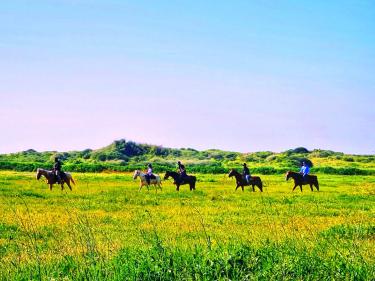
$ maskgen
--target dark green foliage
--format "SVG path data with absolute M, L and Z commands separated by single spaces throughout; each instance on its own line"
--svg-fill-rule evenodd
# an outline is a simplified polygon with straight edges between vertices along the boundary
M 305 149 L 307 148 L 301 147 L 296 147 L 298 148 L 288 150 L 288 151 L 285 152 L 288 154 L 305 154 L 309 153 L 309 150 Z
M 314 170 L 315 172 L 327 174 L 346 175 L 375 175 L 375 171 L 373 170 L 368 170 L 351 167 L 343 167 L 339 168 L 327 167 L 318 167 L 314 168 Z
M 306 148 L 300 147 L 280 153 L 275 153 L 268 151 L 264 151 L 244 154 L 213 149 L 199 151 L 191 148 L 173 149 L 154 145 L 140 144 L 122 139 L 114 142 L 110 145 L 97 150 L 86 149 L 82 151 L 62 152 L 38 152 L 32 149 L 17 153 L 0 155 L 0 170 L 35 171 L 38 167 L 48 169 L 52 168 L 54 156 L 59 156 L 63 161 L 63 169 L 67 171 L 87 172 L 116 171 L 132 171 L 136 169 L 145 169 L 147 163 L 152 163 L 156 172 L 163 172 L 176 169 L 176 162 L 181 159 L 186 165 L 189 173 L 227 173 L 230 168 L 242 169 L 242 163 L 247 162 L 253 174 L 274 174 L 283 173 L 288 170 L 298 171 L 303 161 L 307 162 L 310 167 L 314 167 L 311 159 L 316 158 L 327 159 L 331 161 L 329 166 L 321 165 L 312 169 L 312 173 L 321 173 L 347 175 L 374 175 L 375 169 L 363 165 L 375 163 L 375 157 L 371 155 L 346 155 L 342 153 L 328 150 L 314 150 L 310 152 Z M 347 166 L 332 166 L 332 160 L 344 160 Z

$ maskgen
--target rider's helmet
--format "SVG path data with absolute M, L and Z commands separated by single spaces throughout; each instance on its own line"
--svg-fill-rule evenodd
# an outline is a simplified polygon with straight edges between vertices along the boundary
M 54 158 L 55 163 L 56 162 L 60 159 L 56 156 L 55 158 Z
M 150 163 L 146 166 L 149 168 L 152 168 L 152 165 Z
M 243 163 L 243 166 L 246 167 L 248 165 L 245 163 Z

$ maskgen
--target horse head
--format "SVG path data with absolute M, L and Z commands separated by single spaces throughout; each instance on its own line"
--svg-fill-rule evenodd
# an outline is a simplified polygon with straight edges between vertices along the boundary
M 286 181 L 288 181 L 290 179 L 291 175 L 291 171 L 288 171 L 285 176 Z
M 139 175 L 140 177 L 140 170 L 135 170 L 133 176 L 134 181 Z
M 164 180 L 167 180 L 171 175 L 172 174 L 168 171 L 167 171 L 164 177 Z
M 36 178 L 38 181 L 41 177 L 42 173 L 41 174 L 41 169 L 39 168 L 37 168 Z
M 228 177 L 236 176 L 235 175 L 236 171 L 233 169 L 231 169 L 228 175 Z

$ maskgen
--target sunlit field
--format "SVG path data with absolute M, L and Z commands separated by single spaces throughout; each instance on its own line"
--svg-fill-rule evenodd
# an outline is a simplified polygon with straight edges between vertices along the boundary
M 196 190 L 191 192 L 185 184 L 178 193 L 170 181 L 163 181 L 163 191 L 156 192 L 154 188 L 138 190 L 140 181 L 132 179 L 132 174 L 72 174 L 77 183 L 72 192 L 66 188 L 63 192 L 57 185 L 51 192 L 43 180 L 37 181 L 34 173 L 0 172 L 0 275 L 2 280 L 84 280 L 88 279 L 101 280 L 166 280 L 170 279 L 205 280 L 226 279 L 237 280 L 372 280 L 375 276 L 375 176 L 345 176 L 319 175 L 320 191 L 311 192 L 309 187 L 305 185 L 302 194 L 298 188 L 292 193 L 293 181 L 286 182 L 283 175 L 261 176 L 265 186 L 264 192 L 246 187 L 245 191 L 235 190 L 235 181 L 224 175 L 196 175 L 198 179 Z

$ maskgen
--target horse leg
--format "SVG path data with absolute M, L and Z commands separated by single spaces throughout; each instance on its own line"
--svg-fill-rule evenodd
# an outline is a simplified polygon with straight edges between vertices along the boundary
M 319 184 L 317 182 L 314 184 L 318 192 L 319 190 Z
M 52 185 L 54 184 L 49 184 L 50 188 L 50 191 L 52 191 Z
M 255 192 L 254 184 L 252 184 L 252 191 Z
M 301 193 L 302 191 L 302 185 L 301 183 L 300 187 Z
M 61 183 L 61 190 L 65 189 L 64 188 L 64 183 Z
M 176 191 L 179 191 L 180 184 L 179 186 L 177 183 L 176 187 Z
M 244 191 L 244 185 L 241 186 L 243 193 Z
M 292 191 L 296 190 L 295 189 L 298 185 L 296 183 Z
M 143 186 L 142 182 L 140 185 L 139 191 L 141 191 L 141 190 Z
M 313 185 L 311 183 L 310 186 L 311 191 L 313 191 Z

